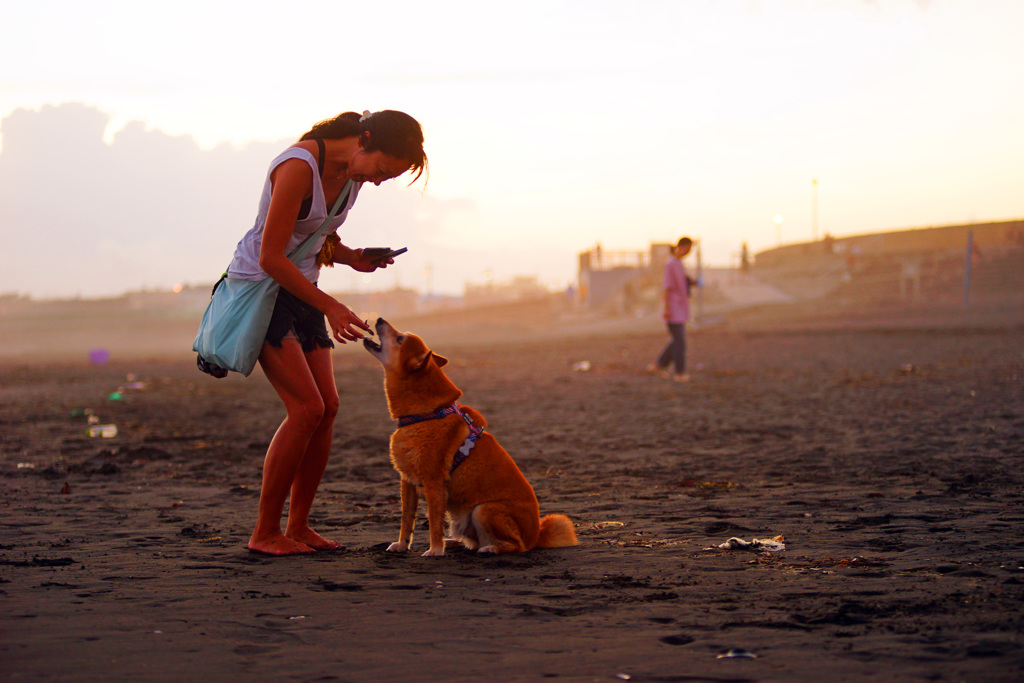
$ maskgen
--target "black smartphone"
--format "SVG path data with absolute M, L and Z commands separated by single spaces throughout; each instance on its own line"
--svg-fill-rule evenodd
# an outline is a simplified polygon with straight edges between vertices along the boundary
M 364 254 L 368 255 L 372 258 L 372 263 L 376 264 L 393 258 L 398 255 L 405 253 L 408 249 L 404 247 L 396 250 L 374 248 L 364 249 Z M 377 251 L 382 252 L 378 255 Z

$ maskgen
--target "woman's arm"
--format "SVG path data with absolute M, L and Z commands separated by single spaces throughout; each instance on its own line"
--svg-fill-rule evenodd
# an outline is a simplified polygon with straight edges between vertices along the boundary
M 272 193 L 261 244 L 259 264 L 265 272 L 293 295 L 325 314 L 335 338 L 341 343 L 363 339 L 357 328 L 369 331 L 367 325 L 345 306 L 313 285 L 287 256 L 286 249 L 291 238 L 303 199 L 312 189 L 312 170 L 303 160 L 289 159 L 277 167 L 272 174 Z
M 384 261 L 376 261 L 365 255 L 363 248 L 355 249 L 350 248 L 339 242 L 335 248 L 333 256 L 333 262 L 340 264 L 347 265 L 360 272 L 372 272 L 380 268 L 385 268 L 389 265 L 394 263 L 394 259 L 388 259 Z

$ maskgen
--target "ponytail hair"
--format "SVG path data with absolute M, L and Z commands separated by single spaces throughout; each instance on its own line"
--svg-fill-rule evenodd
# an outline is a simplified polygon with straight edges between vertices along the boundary
M 421 126 L 414 118 L 402 112 L 391 110 L 383 110 L 377 112 L 360 114 L 353 112 L 344 112 L 333 118 L 321 121 L 300 137 L 300 141 L 318 139 L 336 139 L 348 137 L 360 137 L 363 148 L 367 151 L 380 151 L 390 156 L 409 162 L 410 168 L 415 174 L 411 182 L 418 180 L 427 169 L 427 158 L 423 148 L 424 139 Z

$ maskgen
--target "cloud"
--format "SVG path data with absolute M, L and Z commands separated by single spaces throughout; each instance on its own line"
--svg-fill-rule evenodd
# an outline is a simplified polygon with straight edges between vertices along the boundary
M 203 151 L 191 136 L 171 136 L 134 120 L 104 141 L 104 132 L 112 120 L 109 114 L 84 104 L 70 103 L 33 110 L 17 109 L 0 122 L 3 143 L 0 161 L 0 293 L 25 293 L 36 297 L 111 296 L 142 288 L 169 288 L 178 283 L 211 284 L 229 263 L 236 243 L 251 226 L 269 162 L 291 141 L 250 143 L 240 148 L 225 144 Z M 435 198 L 418 186 L 404 187 L 399 181 L 380 187 L 364 186 L 358 203 L 338 233 L 349 246 L 407 246 L 410 251 L 393 267 L 375 277 L 373 288 L 424 285 L 422 273 L 430 269 L 433 290 L 457 294 L 475 271 L 464 266 L 480 257 L 465 231 L 479 213 L 473 200 Z M 325 287 L 347 289 L 354 285 L 347 268 L 324 271 Z

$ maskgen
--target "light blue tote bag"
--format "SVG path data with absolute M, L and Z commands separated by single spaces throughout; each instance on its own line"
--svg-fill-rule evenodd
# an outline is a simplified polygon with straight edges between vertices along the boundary
M 218 378 L 225 377 L 230 370 L 248 376 L 254 368 L 263 345 L 275 304 L 280 285 L 270 277 L 256 281 L 231 278 L 225 274 L 214 288 L 211 300 L 204 314 L 196 337 L 193 343 L 193 351 L 198 352 L 197 365 L 201 370 Z M 308 237 L 288 256 L 296 265 L 306 258 L 318 239 L 326 230 L 341 206 L 348 201 L 352 183 L 350 179 L 346 184 L 326 219 L 319 229 Z

